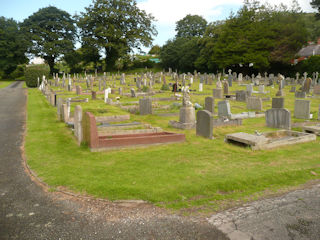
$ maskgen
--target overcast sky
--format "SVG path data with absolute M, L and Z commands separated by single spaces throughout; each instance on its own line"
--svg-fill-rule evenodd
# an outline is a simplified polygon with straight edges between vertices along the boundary
M 208 22 L 225 19 L 229 16 L 231 11 L 236 12 L 243 5 L 243 0 L 138 0 L 138 6 L 154 16 L 157 20 L 156 25 L 158 33 L 154 40 L 154 44 L 162 45 L 169 39 L 174 37 L 175 33 L 175 23 L 184 17 L 188 14 L 196 14 L 205 18 Z M 12 18 L 18 21 L 22 21 L 40 8 L 46 7 L 50 5 L 55 6 L 68 12 L 72 15 L 84 11 L 84 8 L 90 5 L 92 1 L 90 0 L 0 0 L 0 15 L 8 18 Z M 300 7 L 306 12 L 316 11 L 311 8 L 309 0 L 298 0 Z M 292 1 L 290 0 L 281 1 L 273 0 L 269 0 L 269 4 L 278 4 L 283 3 L 290 6 Z

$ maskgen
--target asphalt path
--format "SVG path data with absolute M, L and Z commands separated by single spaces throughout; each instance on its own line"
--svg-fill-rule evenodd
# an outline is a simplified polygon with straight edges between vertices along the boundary
M 22 82 L 16 82 L 5 88 L 0 90 L 0 222 L 0 239 L 38 240 L 79 239 L 168 239 L 172 240 L 179 239 L 228 239 L 216 227 L 206 221 L 182 217 L 169 214 L 149 204 L 134 202 L 113 203 L 87 198 L 79 198 L 60 193 L 50 192 L 29 175 L 24 166 L 23 147 L 26 117 L 26 110 L 27 90 L 22 88 Z

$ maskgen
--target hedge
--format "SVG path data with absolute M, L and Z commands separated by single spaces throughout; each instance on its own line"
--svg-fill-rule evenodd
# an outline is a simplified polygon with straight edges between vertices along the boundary
M 36 65 L 30 65 L 26 67 L 25 74 L 25 79 L 27 87 L 37 87 L 38 81 L 37 82 L 38 76 L 40 80 L 39 84 L 41 84 L 42 80 L 42 77 L 45 76 L 48 80 L 50 73 L 50 69 L 48 65 L 44 64 L 40 64 Z

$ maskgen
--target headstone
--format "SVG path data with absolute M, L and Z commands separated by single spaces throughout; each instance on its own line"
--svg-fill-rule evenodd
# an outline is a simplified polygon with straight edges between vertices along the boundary
M 296 92 L 296 87 L 294 86 L 292 86 L 290 90 L 290 92 Z
M 306 92 L 301 91 L 303 92 L 298 91 L 296 92 L 295 93 L 295 97 L 298 98 L 306 98 Z
M 244 74 L 240 73 L 238 75 L 238 82 L 242 82 L 243 80 L 243 75 Z
M 57 112 L 58 118 L 59 120 L 63 120 L 62 115 L 62 109 L 63 99 L 61 98 L 57 98 L 57 105 L 56 103 L 57 108 Z
M 230 87 L 232 87 L 233 75 L 231 74 L 232 70 L 230 69 L 227 71 L 229 72 L 228 77 L 228 83 Z
M 259 85 L 259 93 L 261 93 L 261 94 L 265 93 L 265 86 L 263 85 Z
M 243 90 L 239 91 L 236 91 L 236 101 L 245 102 L 246 102 L 247 98 L 247 92 Z
M 295 100 L 294 117 L 300 119 L 310 119 L 310 101 L 308 100 Z
M 246 84 L 246 90 L 249 94 L 250 92 L 250 96 L 252 94 L 253 90 L 253 85 L 252 84 L 248 84 L 247 86 Z
M 279 90 L 276 94 L 277 97 L 281 97 L 284 96 L 284 92 L 281 88 L 281 90 Z
M 196 131 L 196 135 L 211 139 L 213 139 L 213 117 L 211 113 L 209 111 L 205 110 L 199 110 L 197 113 Z
M 312 79 L 311 78 L 307 78 L 305 81 L 303 88 L 303 92 L 304 91 L 307 93 L 311 92 L 310 91 L 311 86 L 312 82 Z
M 251 110 L 255 110 L 260 111 L 262 110 L 262 100 L 261 98 L 253 97 L 248 97 L 247 102 L 247 109 Z
M 222 88 L 222 84 L 220 80 L 219 78 L 216 84 L 217 89 L 218 88 Z
M 291 114 L 289 110 L 282 108 L 273 108 L 268 110 L 267 110 L 265 114 L 267 128 L 268 127 L 274 128 L 291 129 Z
M 96 100 L 96 91 L 92 91 L 91 94 L 92 92 L 92 100 Z
M 199 92 L 202 92 L 203 90 L 203 83 L 199 83 Z
M 214 98 L 212 97 L 206 97 L 205 100 L 205 110 L 209 111 L 210 113 L 214 113 Z
M 80 145 L 83 139 L 82 126 L 82 109 L 80 105 L 78 105 L 75 107 L 74 114 L 74 133 L 77 139 L 78 144 Z
M 223 92 L 221 91 L 224 91 L 220 88 L 215 88 L 217 89 L 213 89 L 213 98 L 222 99 L 223 97 Z
M 81 95 L 82 91 L 81 86 L 76 86 L 76 93 L 77 95 Z
M 222 101 L 218 102 L 218 116 L 221 117 L 230 117 L 231 115 L 230 104 L 228 100 L 224 100 L 226 101 Z
M 320 85 L 315 85 L 313 90 L 313 94 L 316 95 L 320 95 Z
M 150 98 L 142 98 L 144 99 L 139 99 L 139 107 L 140 115 L 145 115 L 152 114 L 152 99 Z
M 223 93 L 225 94 L 229 94 L 229 83 L 225 81 L 223 84 Z
M 136 97 L 135 89 L 131 88 L 131 97 Z
M 282 98 L 272 98 L 272 108 L 284 108 L 284 100 L 286 99 Z

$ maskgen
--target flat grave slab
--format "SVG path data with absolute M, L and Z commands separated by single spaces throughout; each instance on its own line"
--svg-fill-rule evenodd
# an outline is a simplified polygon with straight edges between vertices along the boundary
M 260 150 L 276 148 L 281 146 L 285 146 L 294 144 L 303 143 L 316 140 L 316 135 L 308 133 L 286 130 L 278 130 L 280 131 L 270 132 L 264 133 L 260 135 L 251 134 L 240 132 L 226 135 L 225 140 L 226 142 L 231 143 L 242 146 L 249 146 L 253 150 Z
M 320 124 L 317 125 L 310 126 L 306 126 L 302 127 L 303 131 L 307 133 L 317 134 L 315 135 L 320 136 Z

